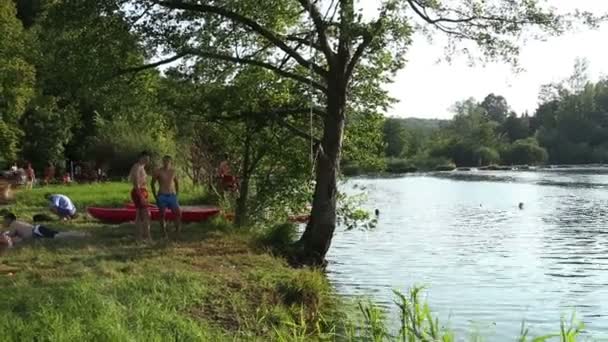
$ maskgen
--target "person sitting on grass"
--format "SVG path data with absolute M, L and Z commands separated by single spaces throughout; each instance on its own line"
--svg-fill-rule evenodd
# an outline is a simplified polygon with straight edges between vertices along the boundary
M 59 232 L 41 225 L 33 225 L 22 221 L 18 221 L 15 214 L 9 212 L 3 216 L 3 227 L 9 229 L 8 231 L 2 233 L 2 244 L 6 247 L 12 247 L 17 242 L 34 239 L 52 239 L 76 237 L 83 237 L 87 234 L 79 232 Z
M 67 220 L 75 218 L 77 210 L 71 199 L 64 195 L 60 194 L 52 194 L 48 193 L 44 196 L 49 202 L 49 207 L 51 211 L 56 214 L 59 218 L 63 220 Z

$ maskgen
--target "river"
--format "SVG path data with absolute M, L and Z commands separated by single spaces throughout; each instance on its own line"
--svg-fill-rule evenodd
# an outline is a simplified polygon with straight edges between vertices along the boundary
M 347 193 L 367 192 L 364 208 L 380 210 L 378 226 L 370 230 L 339 231 L 335 237 L 328 258 L 329 277 L 342 295 L 367 297 L 386 309 L 396 326 L 396 308 L 393 304 L 393 288 L 405 291 L 413 285 L 426 285 L 425 296 L 436 315 L 462 338 L 468 338 L 471 332 L 478 332 L 489 341 L 515 341 L 524 319 L 533 335 L 559 332 L 560 318 L 571 316 L 574 311 L 585 324 L 586 335 L 601 339 L 608 337 L 608 173 L 605 168 L 573 168 L 538 171 L 488 172 L 456 172 L 406 176 L 395 178 L 352 178 L 344 186 Z M 524 202 L 524 210 L 517 208 L 520 202 Z

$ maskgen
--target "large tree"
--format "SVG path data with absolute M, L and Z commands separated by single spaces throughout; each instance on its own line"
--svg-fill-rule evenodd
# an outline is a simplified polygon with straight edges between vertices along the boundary
M 16 17 L 17 11 L 14 3 L 10 0 L 0 0 L 0 131 L 0 161 L 14 161 L 18 148 L 18 143 L 21 132 L 18 127 L 18 121 L 25 111 L 30 100 L 34 96 L 35 76 L 35 69 L 27 58 L 28 48 L 28 38 L 21 23 Z
M 345 120 L 356 89 L 363 85 L 369 89 L 376 89 L 389 80 L 392 73 L 403 66 L 403 58 L 414 28 L 421 27 L 427 32 L 446 34 L 451 48 L 472 52 L 471 45 L 476 45 L 485 58 L 515 61 L 519 39 L 526 28 L 532 26 L 545 33 L 558 34 L 563 31 L 568 18 L 555 14 L 534 0 L 493 1 L 481 0 L 378 0 L 376 12 L 363 11 L 354 0 L 325 1 L 303 0 L 246 0 L 162 1 L 124 0 L 128 4 L 124 8 L 148 39 L 150 46 L 168 58 L 129 71 L 135 71 L 170 63 L 182 58 L 195 58 L 207 60 L 208 66 L 220 69 L 226 65 L 245 64 L 268 69 L 283 77 L 295 80 L 310 88 L 317 120 L 322 124 L 323 130 L 317 145 L 316 184 L 310 221 L 299 243 L 301 261 L 308 264 L 321 264 L 330 246 L 336 225 L 337 178 L 344 133 Z

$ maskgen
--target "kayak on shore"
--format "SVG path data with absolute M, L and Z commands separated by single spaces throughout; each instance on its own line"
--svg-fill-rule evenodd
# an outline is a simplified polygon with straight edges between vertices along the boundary
M 136 217 L 136 208 L 131 204 L 123 208 L 91 207 L 87 207 L 87 212 L 93 217 L 101 221 L 111 223 L 121 223 L 134 221 Z M 220 212 L 220 208 L 213 206 L 185 206 L 181 208 L 182 210 L 182 222 L 187 223 L 201 222 L 207 220 L 216 215 Z M 160 211 L 156 206 L 150 205 L 149 208 L 150 215 L 152 220 L 157 221 L 161 219 Z M 166 210 L 166 220 L 175 220 L 175 214 L 170 210 Z

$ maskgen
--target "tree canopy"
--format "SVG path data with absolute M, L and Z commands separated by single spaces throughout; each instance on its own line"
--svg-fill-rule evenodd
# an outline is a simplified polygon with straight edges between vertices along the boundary
M 306 264 L 321 264 L 331 244 L 336 225 L 338 191 L 337 180 L 343 160 L 372 167 L 382 166 L 382 114 L 394 101 L 383 88 L 406 63 L 405 57 L 416 32 L 447 36 L 448 57 L 460 52 L 486 60 L 503 60 L 516 64 L 522 36 L 561 34 L 577 22 L 595 25 L 598 18 L 588 13 L 560 14 L 534 0 L 498 1 L 474 0 L 427 1 L 419 0 L 378 0 L 376 11 L 370 11 L 354 0 L 330 1 L 296 0 L 207 0 L 201 1 L 163 0 L 5 1 L 0 2 L 0 32 L 4 38 L 0 44 L 0 112 L 2 116 L 2 155 L 6 163 L 19 157 L 40 166 L 47 161 L 61 163 L 61 159 L 95 159 L 94 164 L 109 165 L 120 174 L 135 150 L 146 147 L 160 153 L 201 145 L 201 130 L 207 127 L 226 147 L 245 176 L 253 160 L 260 171 L 279 173 L 286 170 L 305 187 L 309 171 L 314 174 L 311 219 L 296 249 L 297 259 Z M 458 163 L 494 162 L 504 140 L 515 143 L 525 137 L 524 127 L 514 120 L 504 98 L 493 94 L 480 104 L 466 101 L 457 106 L 458 118 L 432 136 L 438 145 L 425 150 L 411 138 L 389 154 L 441 155 L 450 151 Z M 561 116 L 553 114 L 559 107 L 547 107 L 543 114 L 547 119 L 554 118 L 557 130 L 562 123 Z M 251 194 L 258 195 L 262 181 L 250 183 Z M 219 151 L 205 150 L 202 154 L 210 162 Z M 579 145 L 581 138 L 573 134 L 567 137 Z M 556 132 L 548 130 L 543 137 L 550 140 Z M 398 128 L 395 136 L 406 134 Z

